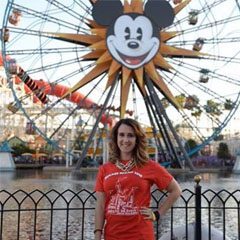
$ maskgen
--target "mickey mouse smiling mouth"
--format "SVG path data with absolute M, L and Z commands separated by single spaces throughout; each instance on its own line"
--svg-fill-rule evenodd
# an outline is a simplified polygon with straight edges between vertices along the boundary
M 126 65 L 131 68 L 130 66 L 132 66 L 132 68 L 135 68 L 140 66 L 144 64 L 146 61 L 143 60 L 147 59 L 149 62 L 150 58 L 149 60 L 148 56 L 151 52 L 151 50 L 146 53 L 139 56 L 132 56 L 126 55 L 122 53 L 116 49 L 116 51 L 122 61 L 121 61 L 123 65 Z
M 151 60 L 156 54 L 159 48 L 160 42 L 158 38 L 153 35 L 153 26 L 150 20 L 146 16 L 140 15 L 121 15 L 116 21 L 108 33 L 107 40 L 107 46 L 109 51 L 115 60 L 119 62 L 128 68 L 133 69 L 139 68 Z

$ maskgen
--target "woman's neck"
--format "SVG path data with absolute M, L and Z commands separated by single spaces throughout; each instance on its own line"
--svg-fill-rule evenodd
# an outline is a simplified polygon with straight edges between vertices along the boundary
M 132 158 L 133 158 L 131 154 L 121 154 L 120 156 L 120 160 L 127 161 L 132 160 Z

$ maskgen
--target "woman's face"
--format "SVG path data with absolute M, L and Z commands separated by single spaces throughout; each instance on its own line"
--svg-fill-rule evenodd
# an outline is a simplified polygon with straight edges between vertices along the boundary
M 117 144 L 121 152 L 121 154 L 131 154 L 136 144 L 136 136 L 134 132 L 133 128 L 125 124 L 121 124 L 118 129 L 117 140 Z

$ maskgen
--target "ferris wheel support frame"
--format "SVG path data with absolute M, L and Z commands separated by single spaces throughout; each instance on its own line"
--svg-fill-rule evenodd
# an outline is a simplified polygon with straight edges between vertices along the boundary
M 155 107 L 156 107 L 156 111 L 159 118 L 160 119 L 164 118 L 165 119 L 167 124 L 177 143 L 177 144 L 183 155 L 184 160 L 186 161 L 191 171 L 195 169 L 182 144 L 177 133 L 176 132 L 170 120 L 167 115 L 163 106 L 154 88 L 152 81 L 150 81 L 149 76 L 145 75 L 144 74 L 146 85 L 148 89 L 149 93 L 149 95 L 151 98 Z M 174 147 L 172 147 L 173 152 L 176 158 L 178 159 L 176 159 L 181 167 L 182 167 L 182 163 Z M 162 124 L 164 127 L 163 123 L 162 121 Z M 171 141 L 168 142 L 171 143 Z
M 118 79 L 118 75 L 117 75 L 112 85 L 109 90 L 109 92 L 106 98 L 102 107 L 97 116 L 96 121 L 93 127 L 87 140 L 86 145 L 85 145 L 82 153 L 73 171 L 74 174 L 77 170 L 80 170 L 81 166 L 82 163 L 87 154 L 87 152 L 93 139 L 98 127 L 98 125 L 104 112 L 105 111 L 110 98 L 111 97 L 115 87 Z
M 150 103 L 149 105 L 149 100 L 148 98 L 144 98 L 145 100 L 145 104 L 149 118 L 150 122 L 152 126 L 153 135 L 155 139 L 158 150 L 159 151 L 160 151 L 162 156 L 163 156 L 164 161 L 167 162 L 167 159 L 164 153 L 164 148 L 160 140 L 157 136 L 157 130 L 153 119 L 153 115 L 154 111 L 152 109 L 152 113 L 150 109 L 151 109 L 152 105 Z
M 169 134 L 167 130 L 166 124 L 165 124 L 162 116 L 156 113 L 157 110 L 156 110 L 152 107 L 155 106 L 154 102 L 152 98 L 151 93 L 147 98 L 147 103 L 150 107 L 156 123 L 153 123 L 153 125 L 157 125 L 157 129 L 158 128 L 163 140 L 164 145 L 165 144 L 167 152 L 171 158 L 172 161 L 174 159 L 172 158 L 178 159 L 178 155 L 174 148 L 170 138 Z M 162 148 L 162 153 L 166 162 L 170 162 L 169 161 L 165 155 L 163 146 Z M 158 132 L 156 130 L 155 135 L 158 140 L 159 138 L 156 133 Z M 179 160 L 178 162 L 179 166 L 181 166 L 181 162 Z M 161 146 L 159 145 L 158 147 L 160 148 Z M 160 140 L 159 141 L 160 143 Z

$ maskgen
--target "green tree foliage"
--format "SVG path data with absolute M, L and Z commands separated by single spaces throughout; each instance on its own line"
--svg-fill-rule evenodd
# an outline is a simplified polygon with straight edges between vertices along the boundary
M 186 99 L 184 106 L 184 108 L 189 109 L 187 110 L 192 110 L 198 106 L 199 102 L 199 98 L 195 95 L 189 95 Z
M 229 99 L 226 99 L 225 103 L 224 104 L 224 109 L 227 110 L 232 110 L 233 109 L 235 104 Z
M 202 113 L 202 111 L 198 105 L 197 107 L 196 107 L 192 110 L 191 115 L 196 118 L 196 119 L 200 117 Z
M 40 151 L 46 153 L 46 154 L 50 154 L 57 150 L 58 150 L 57 143 L 53 142 L 54 143 L 47 143 L 42 150 L 41 148 Z
M 34 150 L 29 148 L 29 147 L 23 144 L 18 144 L 14 146 L 12 146 L 12 148 L 14 151 L 13 153 L 17 156 L 19 156 L 24 153 L 34 153 Z
M 229 149 L 227 144 L 223 142 L 222 142 L 220 143 L 219 144 L 219 145 L 217 153 L 217 157 L 220 159 L 225 159 L 223 160 L 231 158 L 231 153 L 230 155 Z
M 207 104 L 205 105 L 204 106 L 205 111 L 210 114 L 214 116 L 220 116 L 222 113 L 220 109 L 221 108 L 221 104 L 216 102 L 212 100 L 207 100 Z
M 84 138 L 83 133 L 82 133 L 78 135 L 77 136 L 75 140 L 73 145 L 75 150 L 82 150 L 86 142 L 85 141 L 85 136 Z
M 197 147 L 197 142 L 193 139 L 188 139 L 185 144 L 185 148 L 187 152 L 189 152 L 196 147 Z M 191 155 L 191 157 L 195 157 L 199 155 L 198 150 L 197 152 Z
M 186 100 L 186 96 L 184 94 L 180 94 L 180 95 L 175 96 L 175 98 L 179 105 L 180 106 L 183 108 L 184 106 L 184 104 Z

